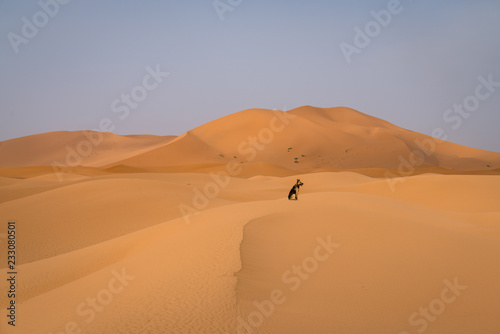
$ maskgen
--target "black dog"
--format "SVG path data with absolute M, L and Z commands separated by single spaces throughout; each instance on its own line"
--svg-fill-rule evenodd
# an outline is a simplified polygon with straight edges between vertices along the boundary
M 290 200 L 298 200 L 298 195 L 300 188 L 303 184 L 300 180 L 301 179 L 297 179 L 297 181 L 295 185 L 292 188 L 289 193 L 288 198 Z

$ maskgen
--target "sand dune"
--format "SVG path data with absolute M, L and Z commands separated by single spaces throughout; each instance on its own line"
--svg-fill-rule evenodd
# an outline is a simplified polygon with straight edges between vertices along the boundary
M 447 279 L 468 287 L 433 321 L 427 321 L 427 333 L 494 333 L 500 329 L 495 313 L 500 305 L 498 259 L 500 231 L 498 205 L 500 184 L 497 176 L 463 176 L 423 175 L 408 178 L 392 197 L 386 190 L 390 188 L 382 181 L 353 172 L 308 174 L 282 178 L 276 177 L 233 178 L 209 204 L 186 223 L 177 206 L 182 203 L 192 204 L 193 187 L 201 188 L 212 180 L 208 174 L 128 174 L 97 176 L 69 182 L 56 188 L 41 192 L 36 181 L 26 184 L 37 193 L 0 204 L 1 219 L 6 220 L 5 212 L 18 217 L 21 253 L 25 254 L 18 273 L 22 274 L 20 304 L 23 314 L 15 333 L 58 333 L 70 322 L 86 333 L 239 333 L 247 333 L 249 328 L 255 333 L 386 333 L 415 332 L 424 325 L 420 314 L 412 325 L 407 318 L 439 297 Z M 297 176 L 305 183 L 299 202 L 285 200 L 286 191 Z M 340 244 L 332 253 L 321 251 L 322 261 L 313 261 L 318 238 Z M 129 279 L 118 293 L 107 294 L 108 283 L 123 272 Z M 471 193 L 470 203 L 464 197 L 463 187 L 480 189 L 486 194 L 484 203 Z M 86 301 L 98 296 L 107 303 L 106 295 L 112 300 L 96 312 Z M 265 304 L 275 290 L 281 291 L 280 304 Z M 259 310 L 254 302 L 270 308 L 259 317 L 255 312 Z M 438 189 L 444 201 L 436 201 L 431 194 Z M 302 266 L 301 276 L 292 272 L 293 265 Z M 44 211 L 40 206 L 50 202 L 55 209 Z M 14 333 L 2 323 L 2 333 Z M 50 304 L 51 313 L 39 311 Z M 485 215 L 492 215 L 488 224 L 483 223 Z M 141 190 L 134 195 L 130 189 Z
M 108 132 L 104 133 L 93 131 L 59 131 L 22 137 L 0 142 L 0 167 L 37 166 L 51 166 L 54 162 L 68 166 L 99 166 L 142 153 L 173 140 L 175 136 L 132 135 L 128 136 L 116 135 Z
M 248 109 L 210 122 L 192 130 L 173 141 L 148 152 L 114 163 L 139 167 L 185 165 L 195 162 L 209 164 L 233 161 L 242 162 L 261 162 L 296 171 L 311 169 L 331 168 L 344 169 L 369 168 L 390 168 L 427 166 L 435 166 L 458 170 L 485 170 L 500 168 L 500 154 L 466 147 L 438 140 L 424 135 L 400 128 L 387 122 L 348 108 L 318 108 L 306 106 L 285 112 L 260 109 Z
M 85 135 L 80 132 L 60 132 L 30 136 L 0 143 L 0 221 L 16 221 L 17 248 L 16 327 L 7 325 L 8 280 L 0 280 L 1 334 L 71 333 L 291 333 L 408 334 L 421 333 L 496 334 L 500 332 L 498 312 L 500 308 L 500 155 L 445 142 L 430 144 L 430 138 L 348 108 L 327 108 L 301 107 L 286 113 L 261 109 L 246 110 L 205 124 L 178 137 L 105 135 L 89 156 L 74 157 L 82 163 L 66 164 L 67 146 L 77 147 Z M 421 165 L 401 164 L 423 146 L 433 149 Z M 7 224 L 0 224 L 0 258 L 7 259 Z M 289 201 L 286 195 L 298 177 L 304 184 L 297 201 Z M 7 277 L 7 263 L 0 260 L 0 276 Z M 53 160 L 65 164 L 54 169 Z
M 483 171 L 497 174 L 500 167 L 500 154 L 467 147 L 443 141 L 398 127 L 388 122 L 346 107 L 320 108 L 305 106 L 285 112 L 275 110 L 257 109 L 246 110 L 220 118 L 191 130 L 178 137 L 168 136 L 120 136 L 109 133 L 99 133 L 90 131 L 56 132 L 24 137 L 2 142 L 0 146 L 1 167 L 51 166 L 65 174 L 79 174 L 76 170 L 79 166 L 108 168 L 112 172 L 148 171 L 153 172 L 207 172 L 224 169 L 227 164 L 238 163 L 243 166 L 242 176 L 246 177 L 260 174 L 287 175 L 317 171 L 330 171 L 350 169 L 390 169 L 391 173 L 403 176 L 418 174 L 421 169 L 435 168 L 434 172 L 445 173 L 452 171 Z M 1 176 L 11 176 L 8 170 L 0 171 Z

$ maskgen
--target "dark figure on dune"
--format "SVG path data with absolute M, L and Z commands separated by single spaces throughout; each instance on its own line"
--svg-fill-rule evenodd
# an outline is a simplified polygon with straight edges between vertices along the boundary
M 301 179 L 297 179 L 297 181 L 295 185 L 292 188 L 289 193 L 288 198 L 290 200 L 298 200 L 298 195 L 300 188 L 303 184 L 300 180 Z

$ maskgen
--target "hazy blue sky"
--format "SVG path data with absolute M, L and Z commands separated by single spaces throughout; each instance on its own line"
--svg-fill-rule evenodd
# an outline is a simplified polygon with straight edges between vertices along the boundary
M 118 134 L 179 134 L 213 119 L 247 108 L 291 109 L 303 105 L 312 105 L 321 107 L 348 106 L 411 130 L 428 134 L 441 127 L 451 141 L 466 145 L 500 152 L 500 86 L 481 87 L 480 77 L 500 83 L 500 0 L 401 0 L 399 6 L 388 5 L 392 1 L 312 0 L 222 0 L 232 11 L 217 13 L 212 0 L 171 1 L 72 0 L 56 9 L 53 4 L 47 7 L 53 17 L 42 13 L 40 4 L 32 0 L 0 0 L 0 140 L 56 130 L 98 129 L 101 119 L 109 118 Z M 171 73 L 158 84 L 148 79 L 146 83 L 151 91 L 141 88 L 148 67 Z M 121 95 L 133 92 L 140 101 L 125 117 Z M 375 20 L 371 12 L 387 11 L 388 6 L 395 12 L 381 24 L 370 22 Z M 355 27 L 372 29 L 370 45 L 356 37 Z M 359 48 L 348 63 L 340 47 L 342 42 Z M 459 113 L 448 109 L 465 102 L 472 111 Z M 37 32 L 29 29 L 35 23 L 40 26 Z M 56 0 L 40 0 L 41 4 L 51 4 Z

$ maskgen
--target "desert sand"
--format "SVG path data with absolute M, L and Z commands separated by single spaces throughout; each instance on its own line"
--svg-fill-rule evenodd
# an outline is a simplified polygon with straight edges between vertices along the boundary
M 500 154 L 437 140 L 348 108 L 318 108 L 306 106 L 286 112 L 258 109 L 247 110 L 218 119 L 178 136 L 121 136 L 109 133 L 57 132 L 23 137 L 0 143 L 0 203 L 1 333 L 313 333 L 380 333 L 409 334 L 418 333 L 491 334 L 500 332 Z M 16 327 L 8 325 L 7 227 L 7 221 L 16 221 L 17 250 Z M 288 191 L 298 178 L 304 183 L 297 202 L 287 200 Z

